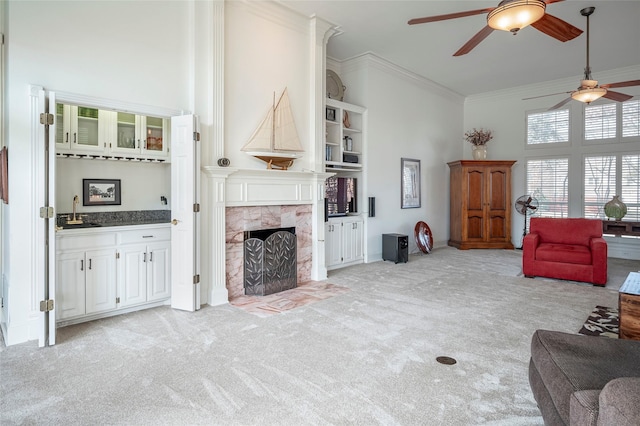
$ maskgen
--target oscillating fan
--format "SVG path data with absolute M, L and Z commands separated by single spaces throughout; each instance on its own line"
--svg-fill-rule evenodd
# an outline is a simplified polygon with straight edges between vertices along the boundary
M 515 208 L 517 212 L 525 216 L 521 245 L 519 249 L 522 249 L 523 240 L 527 233 L 527 216 L 534 215 L 537 211 L 539 205 L 537 199 L 529 195 L 522 195 L 516 200 L 515 204 Z

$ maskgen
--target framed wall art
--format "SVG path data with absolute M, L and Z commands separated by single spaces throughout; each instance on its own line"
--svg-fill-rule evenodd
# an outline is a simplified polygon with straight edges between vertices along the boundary
M 401 158 L 401 209 L 412 208 L 421 208 L 420 168 L 420 160 L 415 159 Z
M 83 206 L 121 205 L 121 179 L 83 179 Z

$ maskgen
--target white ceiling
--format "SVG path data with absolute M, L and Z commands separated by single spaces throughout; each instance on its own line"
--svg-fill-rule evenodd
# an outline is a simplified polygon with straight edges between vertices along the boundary
M 331 38 L 328 45 L 328 56 L 339 61 L 370 52 L 465 96 L 546 81 L 576 77 L 576 88 L 583 75 L 586 62 L 586 18 L 579 13 L 582 8 L 595 6 L 596 10 L 590 18 L 590 62 L 593 78 L 598 80 L 598 70 L 611 70 L 640 64 L 640 0 L 617 1 L 611 0 L 589 1 L 568 0 L 547 5 L 547 12 L 585 31 L 582 35 L 570 41 L 563 43 L 531 27 L 524 28 L 516 35 L 496 30 L 469 53 L 458 58 L 451 55 L 486 25 L 486 14 L 411 26 L 406 23 L 409 19 L 498 6 L 499 0 L 451 1 L 416 0 L 412 1 L 398 0 L 280 0 L 282 4 L 308 16 L 314 14 L 338 26 L 342 33 Z M 614 82 L 600 80 L 601 84 Z

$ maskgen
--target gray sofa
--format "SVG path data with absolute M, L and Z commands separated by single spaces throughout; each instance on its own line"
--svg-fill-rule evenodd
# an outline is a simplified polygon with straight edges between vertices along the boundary
M 530 384 L 546 425 L 635 425 L 640 425 L 640 341 L 624 340 L 605 337 L 586 336 L 545 330 L 537 330 L 532 337 L 529 371 Z

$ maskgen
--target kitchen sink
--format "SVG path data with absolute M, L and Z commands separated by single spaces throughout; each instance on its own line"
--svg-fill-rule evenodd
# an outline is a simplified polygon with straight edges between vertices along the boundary
M 70 229 L 89 228 L 100 227 L 103 225 L 96 223 L 81 223 L 79 224 L 63 224 L 62 227 L 64 229 Z

